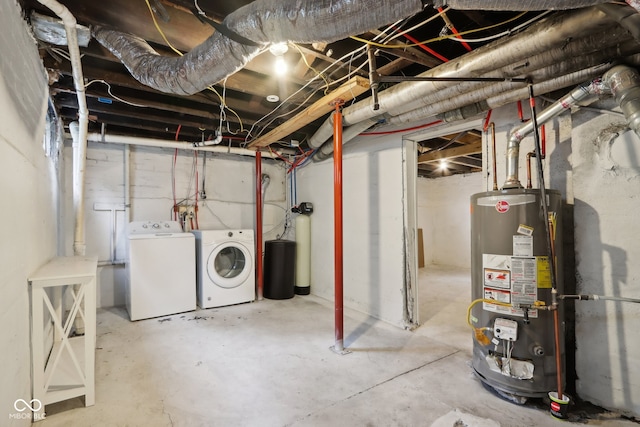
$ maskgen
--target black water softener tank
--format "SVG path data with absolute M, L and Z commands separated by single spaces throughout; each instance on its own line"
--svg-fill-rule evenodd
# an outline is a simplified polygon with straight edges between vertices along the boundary
M 271 240 L 265 242 L 264 271 L 264 282 L 263 297 L 270 299 L 288 299 L 293 297 L 295 285 L 294 281 L 295 276 L 296 245 L 295 241 L 283 240 Z

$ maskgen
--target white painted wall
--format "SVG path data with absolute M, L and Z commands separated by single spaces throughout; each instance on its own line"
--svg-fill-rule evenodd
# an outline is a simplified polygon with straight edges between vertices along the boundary
M 399 135 L 382 138 L 361 137 L 345 145 L 343 161 L 344 247 L 344 305 L 397 325 L 403 325 L 403 291 L 405 268 L 403 232 L 403 164 L 402 141 Z M 334 235 L 333 160 L 327 160 L 320 163 L 312 163 L 298 172 L 297 201 L 311 201 L 314 206 L 311 231 L 312 250 L 311 277 L 311 293 L 333 301 L 334 297 Z M 345 331 L 345 345 L 349 344 L 347 340 L 350 331 Z
M 418 227 L 423 229 L 425 265 L 434 264 L 470 268 L 470 198 L 473 194 L 484 191 L 482 173 L 472 173 L 467 175 L 460 174 L 436 179 L 418 178 Z
M 205 176 L 206 199 L 199 201 L 199 229 L 255 229 L 255 157 L 207 153 Z M 124 173 L 125 145 L 115 144 L 89 143 L 87 156 L 86 199 L 86 232 L 87 254 L 98 256 L 100 261 L 108 262 L 111 258 L 110 244 L 112 212 L 95 210 L 96 205 L 124 205 Z M 172 209 L 173 204 L 171 169 L 175 150 L 140 146 L 130 146 L 130 173 L 131 221 L 158 220 L 173 220 Z M 286 203 L 285 182 L 285 170 L 281 163 L 263 158 L 262 173 L 271 176 L 265 193 L 264 222 L 265 240 L 272 239 L 283 232 Z M 98 306 L 106 307 L 124 304 L 124 265 L 106 265 L 98 268 Z M 195 195 L 195 180 L 193 172 L 194 156 L 192 150 L 180 150 L 176 162 L 176 196 L 178 202 L 189 196 L 193 202 Z M 128 221 L 120 210 L 116 215 L 117 251 L 116 260 L 126 260 L 126 225 Z M 72 222 L 68 220 L 66 246 L 72 248 Z M 200 184 L 203 176 L 203 158 L 200 152 L 197 163 Z M 72 154 L 71 147 L 66 147 L 65 156 L 70 159 Z M 70 169 L 66 175 L 70 186 Z M 70 196 L 66 204 L 71 209 Z
M 577 287 L 580 293 L 636 298 L 640 298 L 640 226 L 637 220 L 640 209 L 640 138 L 632 132 L 626 130 L 624 119 L 606 115 L 598 115 L 590 111 L 581 111 L 573 116 L 574 127 L 572 143 L 573 174 L 575 205 Z M 640 341 L 637 334 L 640 329 L 640 304 L 609 302 L 577 302 L 576 307 L 576 338 L 577 342 L 576 367 L 578 375 L 577 390 L 581 397 L 605 407 L 618 409 L 640 416 Z
M 43 148 L 43 140 L 47 95 L 47 79 L 40 62 L 36 45 L 28 33 L 18 5 L 13 1 L 1 1 L 0 6 L 0 133 L 0 192 L 4 205 L 0 212 L 0 325 L 0 378 L 0 424 L 8 426 L 30 425 L 32 420 L 10 418 L 9 414 L 17 414 L 13 403 L 18 399 L 31 400 L 30 366 L 28 276 L 56 254 L 58 182 L 54 159 L 46 157 Z

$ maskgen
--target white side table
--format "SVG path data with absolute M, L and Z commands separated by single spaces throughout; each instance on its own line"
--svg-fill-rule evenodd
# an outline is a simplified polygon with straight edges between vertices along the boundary
M 57 257 L 38 269 L 29 279 L 31 290 L 31 322 L 33 399 L 41 401 L 40 409 L 34 412 L 34 420 L 43 419 L 45 405 L 85 395 L 85 406 L 92 406 L 95 402 L 95 356 L 96 334 L 96 281 L 97 257 Z M 74 336 L 73 326 L 77 316 L 84 321 L 84 335 Z M 53 325 L 53 346 L 45 348 L 46 332 Z M 52 336 L 49 332 L 49 344 Z

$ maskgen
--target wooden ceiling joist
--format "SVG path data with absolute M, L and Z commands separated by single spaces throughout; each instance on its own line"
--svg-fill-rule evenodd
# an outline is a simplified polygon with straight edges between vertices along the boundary
M 473 154 L 482 153 L 482 145 L 480 140 L 478 142 L 453 148 L 437 151 L 433 151 L 423 154 L 418 157 L 418 164 L 425 163 L 433 162 L 441 160 L 446 160 L 453 157 L 463 156 Z
M 369 89 L 369 81 L 363 77 L 355 76 L 339 87 L 330 93 L 321 98 L 309 107 L 278 127 L 251 142 L 248 147 L 251 148 L 258 148 L 267 146 L 291 134 L 317 119 L 332 111 L 335 108 L 330 104 L 334 101 L 340 99 L 346 101 L 351 100 Z

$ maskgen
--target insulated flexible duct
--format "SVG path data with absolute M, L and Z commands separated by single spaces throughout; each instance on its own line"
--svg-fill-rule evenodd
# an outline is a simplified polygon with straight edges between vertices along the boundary
M 574 9 L 585 7 L 606 2 L 607 0 L 437 0 L 432 2 L 435 7 L 443 7 L 447 6 L 454 9 L 467 10 L 497 10 L 506 11 L 551 10 Z
M 622 35 L 614 33 L 615 37 L 608 38 L 602 33 L 579 40 L 573 41 L 569 45 L 549 51 L 531 58 L 522 69 L 525 74 L 517 74 L 521 69 L 516 66 L 507 67 L 487 75 L 496 75 L 502 72 L 505 77 L 527 76 L 534 82 L 542 82 L 588 68 L 594 64 L 599 64 L 608 62 L 615 58 L 640 52 L 640 44 L 630 39 L 620 45 Z M 467 106 L 475 103 L 479 103 L 478 113 L 495 107 L 484 107 L 487 99 L 504 93 L 523 88 L 523 85 L 509 82 L 501 82 L 493 84 L 481 86 L 470 92 L 455 96 L 451 93 L 449 97 L 442 100 L 408 112 L 400 114 L 387 120 L 387 124 L 399 124 L 421 120 L 438 114 Z M 608 43 L 595 43 L 596 50 L 588 54 L 586 50 L 593 46 L 595 40 L 608 41 Z M 586 77 L 567 85 L 573 85 L 585 80 Z M 441 92 L 452 92 L 450 89 L 446 89 Z M 542 68 L 535 68 L 542 64 L 546 65 Z
M 379 1 L 379 0 L 257 0 L 234 11 L 225 18 L 222 24 L 235 33 L 260 45 L 250 46 L 234 41 L 219 32 L 214 32 L 211 37 L 182 57 L 162 57 L 141 38 L 102 27 L 94 27 L 93 36 L 122 61 L 134 78 L 146 85 L 163 92 L 190 95 L 200 91 L 235 73 L 271 43 L 290 41 L 298 43 L 330 42 L 377 28 L 419 12 L 422 8 L 422 2 L 418 0 Z
M 419 75 L 419 77 L 478 77 L 496 69 L 524 61 L 533 56 L 561 46 L 570 40 L 609 30 L 614 22 L 601 11 L 594 8 L 588 8 L 569 13 L 555 15 L 542 20 L 516 35 L 487 44 L 454 60 L 443 64 Z M 379 93 L 379 110 L 373 110 L 371 99 L 366 99 L 344 109 L 344 125 L 348 126 L 386 113 L 399 114 L 406 105 L 415 108 L 416 104 L 428 105 L 433 102 L 437 92 L 459 84 L 455 82 L 439 81 L 409 82 L 401 83 Z M 332 123 L 329 117 L 309 140 L 309 145 L 315 149 L 332 135 Z

